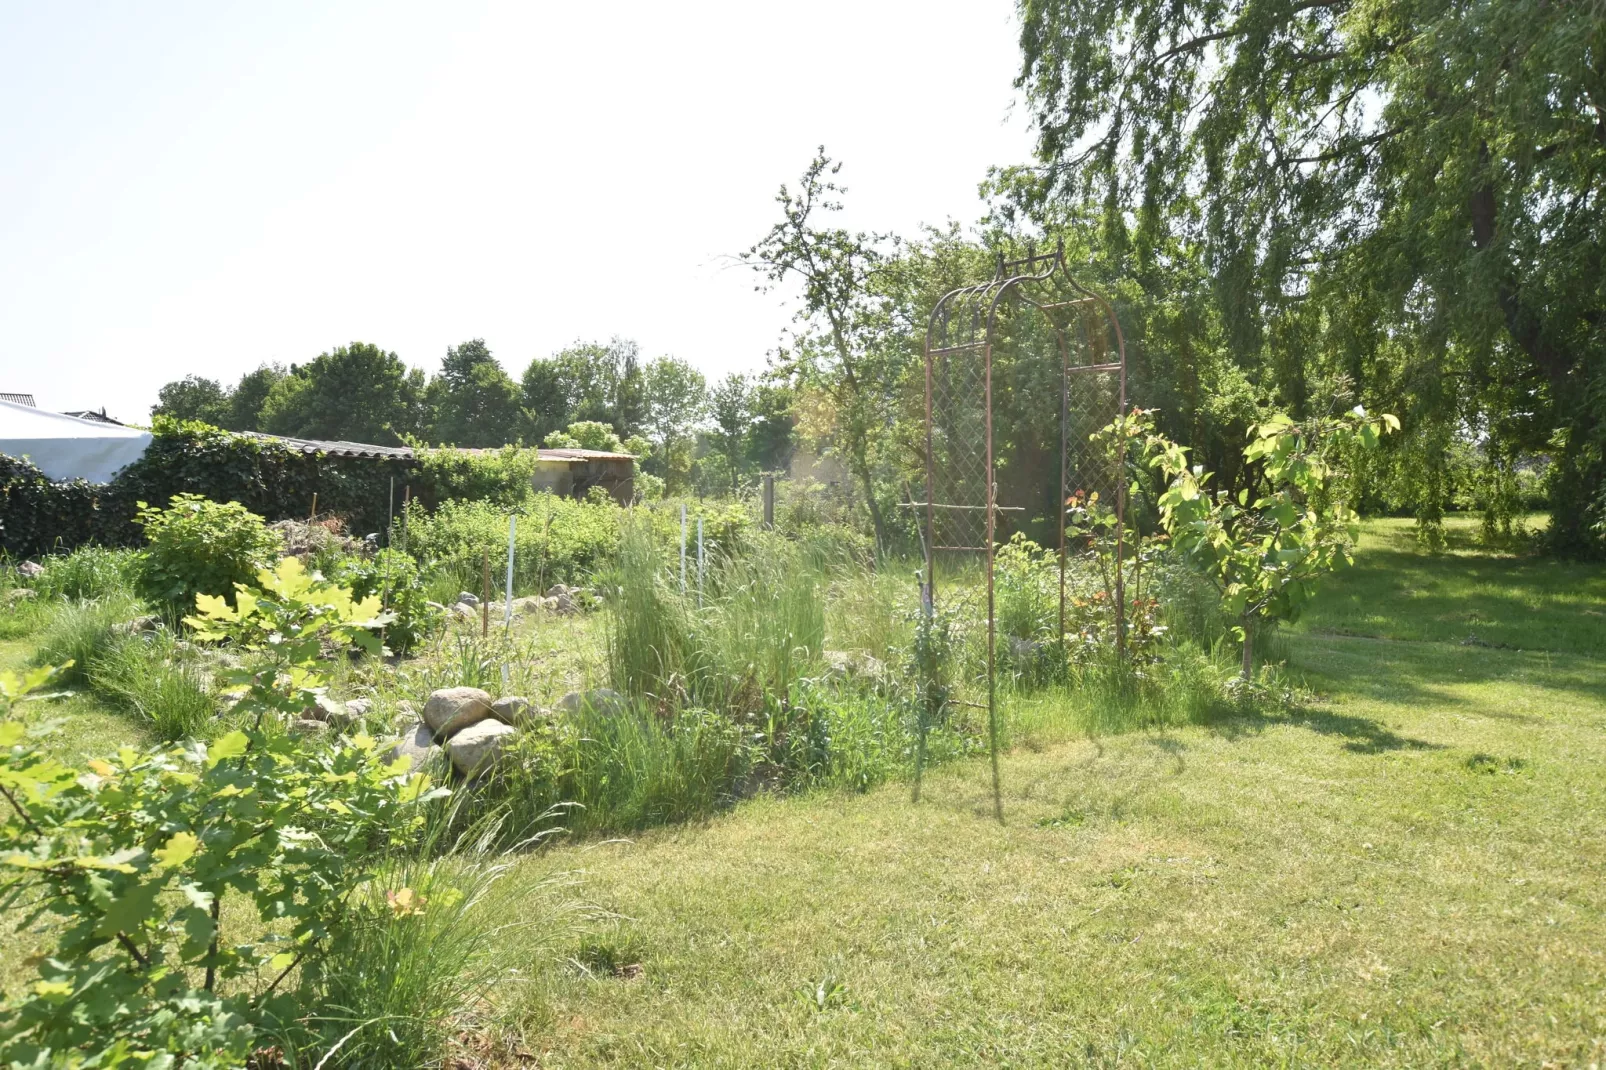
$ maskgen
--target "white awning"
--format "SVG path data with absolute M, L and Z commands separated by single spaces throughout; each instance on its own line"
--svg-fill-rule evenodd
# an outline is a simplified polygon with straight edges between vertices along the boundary
M 123 468 L 141 457 L 153 439 L 151 433 L 133 428 L 77 418 L 0 400 L 0 454 L 26 458 L 53 480 L 83 479 L 93 483 L 107 483 Z

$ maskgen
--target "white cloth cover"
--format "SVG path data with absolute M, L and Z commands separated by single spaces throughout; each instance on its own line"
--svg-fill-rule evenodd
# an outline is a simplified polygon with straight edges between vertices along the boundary
M 28 459 L 52 480 L 84 479 L 92 483 L 107 483 L 124 467 L 141 457 L 153 439 L 151 433 L 133 428 L 72 417 L 0 400 L 0 453 Z

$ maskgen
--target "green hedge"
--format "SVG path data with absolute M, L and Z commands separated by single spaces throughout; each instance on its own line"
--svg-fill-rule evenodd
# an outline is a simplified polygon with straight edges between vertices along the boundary
M 391 481 L 395 477 L 397 506 L 413 470 L 407 461 L 331 457 L 323 453 L 309 454 L 279 441 L 231 433 L 207 425 L 158 417 L 153 428 L 155 438 L 143 456 L 106 485 L 50 480 L 28 461 L 0 455 L 0 550 L 14 557 L 27 557 L 95 542 L 110 546 L 137 545 L 143 540 L 134 519 L 140 501 L 165 505 L 175 494 L 194 493 L 219 502 L 235 501 L 271 520 L 308 516 L 316 492 L 319 513 L 343 516 L 354 535 L 385 530 Z

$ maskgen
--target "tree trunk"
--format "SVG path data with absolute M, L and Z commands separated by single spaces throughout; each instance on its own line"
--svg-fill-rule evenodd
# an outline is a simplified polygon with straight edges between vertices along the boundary
M 863 444 L 856 441 L 853 452 L 853 467 L 863 487 L 867 509 L 871 517 L 876 545 L 876 557 L 880 558 L 886 548 L 886 534 L 883 517 L 874 493 L 873 482 Z
M 1252 678 L 1253 656 L 1253 636 L 1254 618 L 1246 613 L 1242 619 L 1242 625 L 1244 633 L 1240 679 L 1247 684 Z

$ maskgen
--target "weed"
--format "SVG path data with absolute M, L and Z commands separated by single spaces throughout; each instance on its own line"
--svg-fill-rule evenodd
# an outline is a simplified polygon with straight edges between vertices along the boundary
M 40 637 L 34 660 L 34 664 L 72 665 L 62 673 L 63 682 L 83 682 L 88 679 L 89 668 L 118 638 L 116 626 L 137 617 L 144 607 L 130 595 L 119 593 L 96 599 L 62 602 L 54 607 Z

